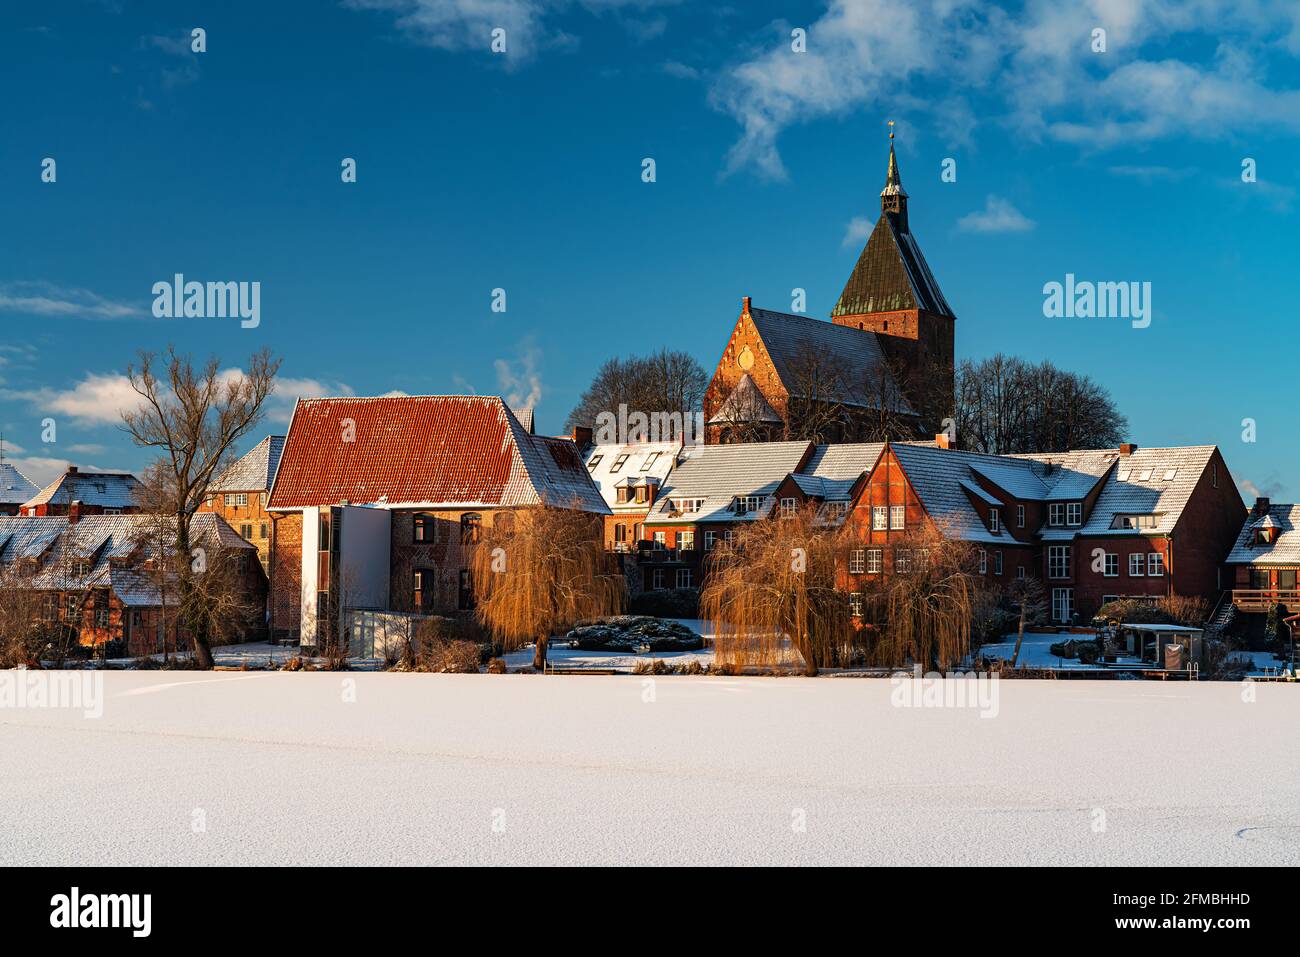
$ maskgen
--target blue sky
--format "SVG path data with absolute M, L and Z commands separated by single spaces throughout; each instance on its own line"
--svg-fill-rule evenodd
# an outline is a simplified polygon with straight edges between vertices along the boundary
M 266 429 L 284 430 L 294 395 L 474 392 L 538 398 L 539 429 L 554 433 L 603 358 L 667 347 L 688 350 L 712 371 L 744 297 L 788 311 L 793 288 L 806 288 L 810 315 L 827 316 L 878 212 L 891 118 L 914 230 L 957 317 L 958 358 L 1009 352 L 1091 374 L 1113 392 L 1139 445 L 1219 443 L 1244 491 L 1294 500 L 1300 459 L 1287 408 L 1300 293 L 1296 208 L 1300 138 L 1300 6 L 1286 2 L 880 3 L 701 4 L 611 0 L 361 0 L 311 3 L 57 2 L 6 6 L 0 17 L 0 81 L 6 91 L 0 169 L 0 410 L 7 457 L 39 482 L 63 466 L 139 469 L 147 458 L 113 426 L 127 393 L 121 375 L 137 350 L 177 347 L 235 368 L 265 345 L 284 358 L 283 383 Z M 261 325 L 248 330 L 231 319 L 154 319 L 151 286 L 180 272 L 189 279 L 261 282 Z M 1085 280 L 1151 282 L 1155 320 L 1143 330 L 1122 319 L 1045 319 L 1042 286 L 1069 274 Z M 356 158 L 358 182 L 341 183 L 342 158 Z M 496 26 L 506 30 L 506 54 L 488 50 Z M 41 182 L 43 158 L 56 159 L 57 182 Z M 42 443 L 43 418 L 57 420 L 57 442 Z M 206 52 L 190 50 L 192 28 L 206 30 Z M 1242 441 L 1242 419 L 1257 421 L 1257 442 Z M 956 160 L 956 183 L 940 180 L 944 158 Z M 507 313 L 489 308 L 496 287 L 507 293 Z M 645 157 L 655 159 L 657 182 L 641 182 Z M 792 30 L 806 30 L 806 53 L 792 51 Z M 1092 51 L 1094 28 L 1106 29 L 1106 51 Z M 1242 182 L 1244 159 L 1255 160 L 1257 182 Z

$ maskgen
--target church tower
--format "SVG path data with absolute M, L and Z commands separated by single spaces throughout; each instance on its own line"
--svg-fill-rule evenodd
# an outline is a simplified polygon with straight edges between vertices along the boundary
M 954 342 L 955 315 L 943 295 L 908 225 L 908 196 L 901 181 L 891 133 L 886 183 L 880 194 L 881 214 L 831 314 L 833 323 L 876 333 L 883 349 L 901 375 L 903 388 L 927 418 L 938 420 L 951 414 L 953 399 Z M 937 429 L 937 421 L 926 424 Z

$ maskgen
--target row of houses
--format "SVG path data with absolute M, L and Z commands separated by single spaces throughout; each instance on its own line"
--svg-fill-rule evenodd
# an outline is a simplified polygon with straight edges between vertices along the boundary
M 907 572 L 907 538 L 923 527 L 974 547 L 980 575 L 993 584 L 1034 576 L 1046 585 L 1055 622 L 1085 620 L 1109 599 L 1187 595 L 1234 602 L 1244 613 L 1265 611 L 1277 601 L 1299 603 L 1300 542 L 1291 507 L 1260 500 L 1248 512 L 1220 452 L 1215 446 L 1118 448 L 1035 455 L 989 455 L 953 449 L 942 435 L 931 441 L 821 444 L 799 440 L 687 446 L 678 441 L 595 445 L 585 429 L 567 437 L 538 436 L 528 414 L 486 395 L 301 399 L 285 436 L 266 436 L 216 483 L 204 507 L 210 532 L 247 550 L 270 633 L 313 645 L 351 609 L 446 615 L 470 612 L 475 601 L 468 557 L 481 532 L 525 506 L 544 504 L 602 515 L 606 548 L 621 556 L 633 592 L 699 587 L 707 576 L 709 553 L 749 523 L 813 508 L 847 536 L 846 592 L 866 591 L 874 578 Z M 52 563 L 63 549 L 77 553 L 78 587 L 103 594 L 77 612 L 89 616 L 91 639 L 123 641 L 135 654 L 149 647 L 160 596 L 146 587 L 149 556 L 140 549 L 133 477 L 71 471 L 19 504 L 17 516 L 0 519 L 0 565 L 34 558 Z

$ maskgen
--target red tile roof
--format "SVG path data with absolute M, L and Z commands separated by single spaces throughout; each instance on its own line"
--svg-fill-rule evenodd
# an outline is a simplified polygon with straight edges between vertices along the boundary
M 514 506 L 544 503 L 604 513 L 608 510 L 571 442 L 530 435 L 498 396 L 403 396 L 368 398 L 335 398 L 300 400 L 295 408 L 268 505 L 272 509 L 289 509 L 341 503 L 442 506 Z

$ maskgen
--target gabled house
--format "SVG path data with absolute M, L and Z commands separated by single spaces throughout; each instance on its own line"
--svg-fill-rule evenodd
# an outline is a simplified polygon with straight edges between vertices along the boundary
M 22 505 L 37 495 L 40 490 L 31 482 L 11 463 L 0 462 L 0 515 L 17 515 Z
M 659 494 L 658 501 L 646 517 L 643 528 L 652 546 L 641 554 L 642 588 L 650 590 L 699 586 L 707 553 L 720 541 L 729 540 L 738 526 L 770 516 L 777 505 L 777 490 L 790 473 L 799 471 L 814 453 L 813 443 L 801 441 L 691 446 L 685 450 Z
M 469 553 L 482 528 L 513 518 L 512 509 L 541 504 L 604 515 L 611 514 L 572 441 L 531 434 L 498 396 L 403 396 L 298 400 L 266 507 L 272 513 L 301 516 L 302 544 L 297 576 L 276 574 L 276 592 L 299 596 L 301 641 L 309 647 L 328 637 L 330 627 L 344 627 L 346 611 L 360 609 L 428 614 L 466 612 L 474 606 Z
M 1300 610 L 1300 591 L 1297 587 L 1297 574 L 1300 570 L 1300 531 L 1296 528 L 1300 517 L 1300 505 L 1273 503 L 1267 498 L 1259 497 L 1248 513 L 1226 561 L 1233 602 L 1240 611 L 1250 613 L 1268 612 L 1273 605 L 1278 604 L 1289 610 Z
M 588 472 L 612 514 L 605 519 L 605 543 L 607 548 L 619 552 L 633 552 L 643 537 L 643 527 L 646 517 L 658 502 L 658 496 L 683 450 L 682 441 L 588 445 L 583 454 Z
M 166 571 L 162 542 L 170 543 L 175 525 L 169 519 L 145 514 L 72 516 L 0 517 L 0 572 L 7 588 L 39 594 L 42 620 L 71 630 L 77 643 L 85 647 L 111 646 L 117 653 L 135 656 L 164 651 L 164 639 L 172 649 L 174 636 L 163 638 L 163 608 L 169 609 L 167 620 L 174 627 L 178 593 L 173 576 Z M 199 514 L 192 519 L 191 538 L 194 545 L 206 547 L 211 556 L 221 550 L 236 560 L 234 587 L 246 595 L 253 611 L 228 623 L 236 640 L 252 640 L 265 634 L 261 610 L 265 603 L 266 579 L 255 557 L 255 550 L 217 515 Z
M 936 443 L 893 443 L 886 446 L 875 469 L 855 497 L 853 521 L 864 548 L 849 561 L 867 576 L 907 570 L 909 559 L 901 542 L 918 523 L 930 522 L 947 537 L 970 542 L 977 551 L 980 573 L 996 583 L 1031 576 L 1041 578 L 1051 597 L 1051 617 L 1060 624 L 1088 618 L 1109 599 L 1134 597 L 1152 599 L 1173 594 L 1202 596 L 1213 604 L 1223 586 L 1220 570 L 1238 530 L 1244 508 L 1219 451 L 1214 446 L 1140 449 L 1129 443 L 1115 449 L 1018 456 L 987 455 L 946 448 L 941 440 Z
M 70 466 L 65 473 L 23 503 L 19 510 L 21 516 L 47 516 L 77 514 L 82 516 L 127 514 L 141 511 L 135 495 L 141 484 L 133 475 L 126 473 L 82 472 L 75 466 Z
M 272 635 L 286 635 L 296 624 L 297 602 L 288 603 L 284 591 L 275 589 L 275 577 L 288 574 L 296 579 L 301 561 L 301 520 L 299 515 L 268 512 L 267 507 L 270 491 L 283 449 L 285 436 L 268 435 L 237 461 L 210 486 L 210 494 L 199 510 L 220 515 L 243 538 L 256 548 L 259 560 L 269 580 L 267 618 Z M 282 599 L 278 604 L 271 599 L 276 594 Z

